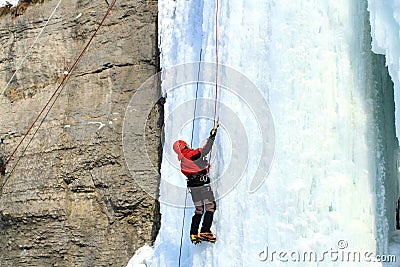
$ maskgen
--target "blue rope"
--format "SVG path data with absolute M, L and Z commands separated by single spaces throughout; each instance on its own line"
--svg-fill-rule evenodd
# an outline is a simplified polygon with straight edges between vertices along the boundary
M 196 114 L 197 104 L 198 95 L 199 87 L 200 71 L 202 52 L 202 48 L 200 51 L 200 58 L 198 72 L 197 82 L 196 87 L 195 104 L 193 118 L 192 130 L 191 143 L 191 148 L 193 145 L 194 131 Z M 181 261 L 182 249 L 183 239 L 184 229 L 186 210 L 186 205 L 188 192 L 188 188 L 186 191 L 185 198 L 184 211 L 182 224 L 181 237 L 180 243 L 179 262 L 179 267 L 181 266 Z

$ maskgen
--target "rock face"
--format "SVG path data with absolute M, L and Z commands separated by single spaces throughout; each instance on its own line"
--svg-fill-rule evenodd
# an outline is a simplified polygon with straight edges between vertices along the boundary
M 48 114 L 46 110 L 7 166 L 6 175 L 1 176 L 0 207 L 0 266 L 125 266 L 135 250 L 146 243 L 151 244 L 159 227 L 159 214 L 157 201 L 148 196 L 137 184 L 127 168 L 124 160 L 122 144 L 122 129 L 125 110 L 136 89 L 147 79 L 158 71 L 157 26 L 157 1 L 145 0 L 118 1 L 82 59 L 58 95 Z M 95 30 L 108 8 L 107 1 L 73 0 L 64 0 L 20 69 L 0 100 L 0 135 L 3 140 L 0 151 L 4 158 L 10 155 L 39 113 Z M 57 4 L 58 0 L 26 1 L 19 8 L 0 11 L 0 90 L 4 89 L 7 83 Z M 159 166 L 160 154 L 160 125 L 163 107 L 155 105 L 145 131 L 150 137 L 146 140 L 148 153 L 155 166 Z M 47 113 L 40 129 L 36 128 Z

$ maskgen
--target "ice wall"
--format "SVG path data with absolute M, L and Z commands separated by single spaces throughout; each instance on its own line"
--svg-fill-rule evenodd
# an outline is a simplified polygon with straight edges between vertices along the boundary
M 370 13 L 372 44 L 372 50 L 376 53 L 381 54 L 385 56 L 385 62 L 388 68 L 391 79 L 394 84 L 395 116 L 396 134 L 398 138 L 400 131 L 400 76 L 399 78 L 400 65 L 400 2 L 391 0 L 383 1 L 368 0 L 368 9 Z M 397 168 L 391 174 L 392 179 L 386 179 L 386 213 L 389 220 L 390 243 L 388 248 L 389 252 L 399 255 L 400 241 L 398 237 L 399 233 L 392 227 L 396 223 L 393 217 L 399 195 L 398 182 L 399 172 Z M 393 156 L 398 160 L 398 145 L 393 145 Z M 390 266 L 398 266 L 394 264 Z
M 400 109 L 398 106 L 400 102 L 400 79 L 399 75 L 400 69 L 400 2 L 393 0 L 384 1 L 374 0 L 368 0 L 368 9 L 370 13 L 371 28 L 372 44 L 372 48 L 375 53 L 385 55 L 387 67 L 388 66 L 390 75 L 394 83 L 396 108 L 396 128 L 397 136 L 399 136 L 400 130 Z
M 256 85 L 271 108 L 275 125 L 275 159 L 267 180 L 254 194 L 248 193 L 248 185 L 254 177 L 253 165 L 230 193 L 218 199 L 218 208 L 213 229 L 218 235 L 217 244 L 193 246 L 188 239 L 188 227 L 193 209 L 187 208 L 180 266 L 280 266 L 282 261 L 272 258 L 266 251 L 307 252 L 318 252 L 318 262 L 290 261 L 290 266 L 344 266 L 343 260 L 321 259 L 324 251 L 338 251 L 382 253 L 387 252 L 388 231 L 393 228 L 392 211 L 388 204 L 388 187 L 392 196 L 398 191 L 393 153 L 396 144 L 393 125 L 393 100 L 390 92 L 391 86 L 384 69 L 382 59 L 371 53 L 367 1 L 317 1 L 297 0 L 265 1 L 219 0 L 219 53 L 220 62 L 238 70 Z M 166 69 L 178 64 L 197 61 L 202 48 L 204 61 L 215 62 L 215 1 L 161 0 L 159 4 L 159 24 L 161 67 Z M 183 209 L 161 203 L 162 220 L 160 232 L 155 243 L 151 266 L 178 266 Z M 184 187 L 184 177 L 180 174 L 170 146 L 176 138 L 190 140 L 190 128 L 189 123 L 166 128 L 161 178 Z M 219 100 L 245 117 L 240 120 L 247 130 L 249 162 L 257 161 L 261 144 L 251 113 L 232 95 L 222 94 Z M 212 174 L 215 180 L 232 159 L 229 133 L 222 131 L 217 138 L 216 151 Z M 166 125 L 177 116 L 175 110 L 181 103 L 194 99 L 195 85 L 168 95 L 165 108 Z M 205 120 L 197 122 L 198 146 L 206 137 L 210 122 Z M 381 266 L 382 263 L 363 261 L 359 264 L 351 263 L 345 266 Z M 222 128 L 230 117 L 222 111 L 219 115 Z M 201 95 L 212 98 L 213 94 L 204 86 Z M 161 195 L 170 193 L 160 187 Z M 207 115 L 208 109 L 199 109 Z

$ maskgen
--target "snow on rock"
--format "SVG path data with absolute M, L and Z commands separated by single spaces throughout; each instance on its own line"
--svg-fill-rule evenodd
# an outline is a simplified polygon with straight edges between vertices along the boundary
M 147 267 L 151 265 L 151 260 L 153 256 L 154 251 L 153 250 L 150 246 L 146 245 L 137 250 L 133 257 L 131 258 L 126 267 Z
M 105 125 L 103 122 L 94 122 L 90 121 L 92 122 L 88 122 L 88 124 L 99 124 L 98 130 L 102 129 Z
M 19 1 L 20 0 L 0 0 L 0 7 L 2 7 L 6 5 L 8 3 L 12 4 L 13 6 L 17 6 Z

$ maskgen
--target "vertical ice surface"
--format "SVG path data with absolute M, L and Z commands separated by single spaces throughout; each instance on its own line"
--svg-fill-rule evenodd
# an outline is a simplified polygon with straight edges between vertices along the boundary
M 372 50 L 379 54 L 385 55 L 385 60 L 392 80 L 394 84 L 395 118 L 396 130 L 396 136 L 399 137 L 400 131 L 400 64 L 400 5 L 399 1 L 390 0 L 386 1 L 368 0 L 368 9 L 370 13 L 372 44 Z M 386 206 L 387 209 L 393 214 L 395 209 L 395 204 L 397 201 L 399 189 L 397 179 L 399 173 L 398 169 L 394 174 L 397 184 L 389 189 L 393 192 L 389 192 L 385 195 L 391 196 L 390 201 Z M 390 246 L 389 251 L 400 257 L 399 249 L 400 243 L 398 236 L 398 232 L 393 232 L 393 226 L 389 229 L 393 235 L 390 239 Z M 397 146 L 394 154 L 397 153 Z M 388 266 L 397 266 L 396 264 Z M 393 221 L 390 225 L 394 225 Z
M 375 53 L 386 55 L 386 63 L 389 69 L 390 75 L 394 83 L 395 92 L 396 114 L 396 127 L 397 137 L 400 133 L 400 110 L 399 106 L 400 102 L 400 30 L 400 2 L 395 0 L 380 1 L 378 0 L 368 0 L 368 9 L 370 13 L 372 44 L 372 48 Z
M 219 62 L 237 70 L 255 84 L 271 109 L 275 127 L 275 158 L 267 180 L 254 194 L 248 191 L 260 158 L 263 143 L 254 113 L 255 107 L 248 106 L 239 96 L 222 89 L 218 99 L 228 107 L 219 111 L 221 130 L 217 137 L 213 157 L 212 178 L 218 177 L 235 157 L 227 128 L 228 123 L 235 128 L 245 128 L 247 137 L 246 150 L 249 156 L 248 167 L 239 183 L 227 194 L 219 199 L 213 229 L 218 235 L 218 243 L 193 246 L 189 240 L 189 226 L 193 211 L 191 199 L 187 197 L 187 210 L 161 203 L 162 222 L 160 231 L 154 246 L 154 253 L 151 266 L 177 266 L 181 254 L 181 266 L 281 266 L 285 264 L 292 266 L 382 266 L 362 256 L 359 263 L 344 263 L 344 257 L 332 258 L 332 252 L 344 253 L 387 252 L 387 236 L 391 223 L 387 220 L 385 180 L 392 171 L 390 142 L 385 139 L 393 138 L 391 129 L 380 129 L 390 118 L 390 96 L 381 87 L 382 76 L 374 65 L 380 61 L 371 53 L 367 7 L 367 1 L 269 0 L 219 0 Z M 160 0 L 159 5 L 159 43 L 161 54 L 161 68 L 166 69 L 181 64 L 197 61 L 202 50 L 202 61 L 215 62 L 215 1 Z M 196 85 L 192 83 L 168 94 L 165 109 L 165 133 L 164 156 L 161 169 L 162 179 L 184 188 L 185 180 L 179 169 L 176 156 L 171 149 L 172 143 L 178 138 L 190 141 L 191 121 L 177 125 L 171 122 L 178 121 L 176 109 L 184 103 L 194 99 Z M 213 123 L 205 118 L 196 122 L 194 146 L 199 146 L 205 139 Z M 201 85 L 200 97 L 211 99 L 215 97 L 212 84 Z M 200 105 L 197 116 L 210 116 L 211 111 L 204 105 Z M 296 253 L 318 258 L 307 261 L 293 260 Z M 180 243 L 184 211 L 185 215 L 182 249 Z M 233 124 L 227 110 L 239 118 Z M 389 108 L 382 114 L 381 107 L 389 100 Z M 161 197 L 167 193 L 162 182 L 160 190 Z M 193 112 L 194 106 L 188 106 L 184 114 Z M 176 197 L 185 199 L 184 189 Z M 397 193 L 397 182 L 393 182 L 393 191 Z M 283 257 L 279 252 L 286 252 Z

